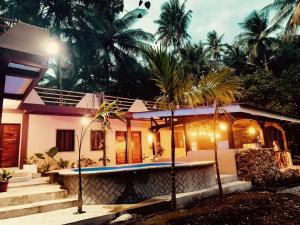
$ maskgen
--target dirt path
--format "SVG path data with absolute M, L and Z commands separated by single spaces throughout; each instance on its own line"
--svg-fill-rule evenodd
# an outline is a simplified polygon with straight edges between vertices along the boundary
M 216 198 L 212 198 L 204 200 L 195 207 L 191 209 L 165 213 L 146 219 L 134 222 L 126 223 L 133 225 L 259 225 L 263 224 L 270 225 L 300 225 L 300 197 L 294 194 L 282 193 L 278 194 L 266 192 L 252 192 L 248 193 L 240 193 L 227 196 L 223 204 Z

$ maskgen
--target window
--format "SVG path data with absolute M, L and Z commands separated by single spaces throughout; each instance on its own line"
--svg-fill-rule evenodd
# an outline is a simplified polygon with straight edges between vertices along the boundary
M 186 147 L 184 145 L 184 136 L 183 132 L 174 132 L 175 146 L 175 148 L 182 148 Z
M 91 130 L 91 134 L 90 138 L 91 144 L 91 151 L 95 151 L 104 150 L 105 146 L 105 141 L 104 132 L 99 130 Z
M 56 146 L 60 152 L 69 151 L 74 151 L 75 132 L 74 130 L 57 130 L 56 133 Z

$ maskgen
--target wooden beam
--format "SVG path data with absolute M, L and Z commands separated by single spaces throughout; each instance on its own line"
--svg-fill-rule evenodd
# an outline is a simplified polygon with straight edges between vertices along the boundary
M 5 75 L 4 73 L 0 73 L 0 169 L 2 166 L 2 153 L 3 149 L 2 144 L 2 121 L 3 105 L 4 94 L 5 82 Z
M 185 140 L 185 144 L 186 154 L 187 156 L 187 152 L 191 150 L 191 149 L 190 145 L 191 147 L 190 142 L 188 131 L 186 123 L 184 123 L 183 125 Z
M 40 76 L 40 70 L 39 72 L 27 70 L 16 68 L 8 67 L 6 70 L 6 75 L 17 77 L 24 78 L 36 78 Z
M 18 94 L 13 94 L 5 93 L 3 94 L 4 98 L 16 100 L 22 100 L 24 97 L 24 95 Z
M 27 157 L 27 153 L 28 139 L 29 119 L 29 115 L 28 113 L 24 113 L 23 115 L 22 122 L 22 126 L 21 145 L 20 162 L 19 166 L 22 170 L 25 161 Z
M 127 146 L 126 145 L 127 153 L 127 163 L 132 163 L 132 156 L 131 141 L 131 120 L 129 119 L 126 120 L 127 129 L 126 136 L 127 134 L 126 138 L 126 142 Z

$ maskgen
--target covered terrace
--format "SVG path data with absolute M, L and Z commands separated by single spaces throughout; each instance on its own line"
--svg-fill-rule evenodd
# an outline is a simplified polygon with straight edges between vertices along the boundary
M 223 108 L 234 118 L 230 121 L 227 116 L 221 113 L 218 118 L 216 135 L 220 162 L 221 172 L 225 174 L 232 174 L 236 173 L 235 164 L 235 149 L 260 148 L 273 148 L 273 141 L 278 141 L 281 149 L 287 152 L 294 151 L 299 148 L 299 140 L 297 143 L 296 131 L 300 124 L 300 118 L 295 116 L 285 114 L 246 104 L 232 104 Z M 213 122 L 214 106 L 204 106 L 195 108 L 183 108 L 175 110 L 175 136 L 176 156 L 177 160 L 191 161 L 214 160 L 213 149 L 213 143 L 214 139 L 213 132 Z M 169 118 L 170 120 L 170 111 L 152 111 L 131 113 L 131 120 L 146 120 L 150 121 L 152 134 L 149 138 L 152 142 L 153 154 L 156 155 L 159 147 L 163 148 L 164 152 L 159 159 L 161 161 L 169 161 L 171 153 L 170 139 L 171 137 Z

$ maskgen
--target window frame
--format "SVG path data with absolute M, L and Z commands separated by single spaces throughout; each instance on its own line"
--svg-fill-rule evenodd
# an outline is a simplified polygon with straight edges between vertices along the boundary
M 105 141 L 105 135 L 103 130 L 91 130 L 90 133 L 90 151 L 104 151 L 105 149 L 106 144 Z M 102 133 L 102 140 L 100 140 L 99 144 L 103 139 L 104 142 L 103 147 L 100 149 L 93 149 L 94 144 L 93 143 L 93 138 L 92 140 L 93 135 L 91 134 L 94 132 L 98 132 Z
M 75 152 L 75 129 L 56 129 L 56 146 L 58 150 L 58 152 Z M 70 145 L 74 148 L 73 149 L 67 150 L 63 149 L 65 150 L 61 150 L 58 145 L 58 132 L 60 131 L 68 131 L 73 133 L 73 135 L 72 139 L 71 139 L 73 143 Z

